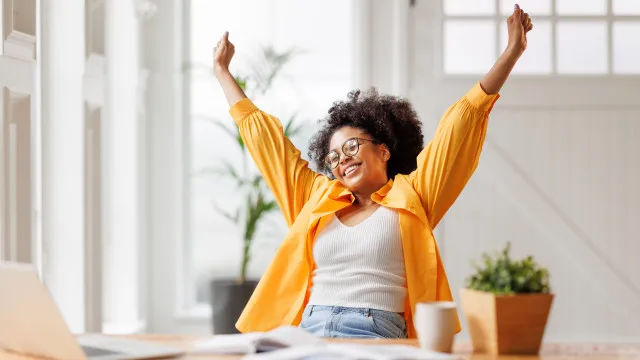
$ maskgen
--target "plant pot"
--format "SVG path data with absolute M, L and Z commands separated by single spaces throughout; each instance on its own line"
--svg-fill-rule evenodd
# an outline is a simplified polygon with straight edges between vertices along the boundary
M 475 353 L 489 353 L 494 355 L 505 354 L 538 354 L 542 341 L 554 294 L 521 294 L 501 296 L 497 296 L 492 293 L 479 291 L 463 288 L 460 292 L 462 306 L 467 322 L 473 347 Z
M 214 334 L 235 334 L 239 333 L 235 326 L 237 321 L 258 283 L 257 281 L 252 281 L 248 280 L 243 283 L 238 282 L 237 280 L 221 279 L 215 279 L 211 281 L 211 288 L 212 330 Z

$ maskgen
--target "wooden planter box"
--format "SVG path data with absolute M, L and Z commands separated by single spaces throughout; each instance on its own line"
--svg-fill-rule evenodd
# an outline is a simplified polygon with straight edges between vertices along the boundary
M 472 290 L 463 288 L 460 292 L 462 306 L 468 325 L 474 351 L 478 353 L 503 354 L 538 354 L 542 341 L 554 294 L 520 294 L 509 296 L 497 296 L 491 293 Z

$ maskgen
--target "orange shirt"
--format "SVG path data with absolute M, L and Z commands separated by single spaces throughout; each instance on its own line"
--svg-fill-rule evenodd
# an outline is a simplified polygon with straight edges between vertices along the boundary
M 355 197 L 339 182 L 310 170 L 307 162 L 300 157 L 300 152 L 283 134 L 283 127 L 278 119 L 260 110 L 248 99 L 244 99 L 231 106 L 230 113 L 237 125 L 247 148 L 267 184 L 272 191 L 290 229 L 236 324 L 240 332 L 267 331 L 282 325 L 298 325 L 310 293 L 314 263 L 311 250 L 317 234 L 328 222 L 330 215 L 352 203 Z M 404 315 L 407 322 L 409 339 L 416 337 L 412 316 L 416 303 L 440 300 L 452 300 L 452 294 L 434 236 L 432 231 L 457 198 L 477 167 L 487 128 L 489 114 L 499 94 L 488 95 L 477 82 L 468 92 L 445 112 L 432 139 L 418 156 L 416 170 L 407 175 L 398 175 L 371 196 L 379 205 L 398 210 L 406 273 L 407 294 Z

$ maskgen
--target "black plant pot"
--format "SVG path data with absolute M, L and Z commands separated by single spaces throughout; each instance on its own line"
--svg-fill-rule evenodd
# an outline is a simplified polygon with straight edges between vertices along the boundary
M 211 281 L 211 288 L 212 294 L 211 298 L 212 318 L 213 333 L 218 334 L 235 334 L 239 333 L 235 326 L 237 321 L 258 283 L 257 281 L 248 280 L 241 284 L 237 280 L 225 279 L 215 279 Z

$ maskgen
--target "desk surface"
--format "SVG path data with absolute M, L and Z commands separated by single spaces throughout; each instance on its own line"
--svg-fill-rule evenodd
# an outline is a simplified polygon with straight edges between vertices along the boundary
M 495 356 L 484 354 L 473 354 L 470 345 L 457 343 L 454 348 L 454 353 L 459 354 L 465 359 L 484 360 L 492 359 L 519 360 L 525 359 L 529 360 L 536 359 L 568 360 L 589 359 L 607 360 L 614 359 L 640 359 L 640 344 L 621 345 L 573 344 L 544 344 L 538 356 L 521 356 L 509 355 Z M 152 335 L 148 334 L 132 336 L 137 339 L 158 342 L 181 347 L 196 338 L 187 336 L 171 335 Z M 239 359 L 243 356 L 202 356 L 190 355 L 176 359 L 185 360 L 224 360 Z M 356 342 L 372 342 L 386 344 L 404 344 L 417 346 L 417 342 L 413 340 L 359 340 Z M 0 350 L 0 360 L 42 360 L 37 358 L 6 353 Z M 354 341 L 352 340 L 331 340 L 335 341 Z

